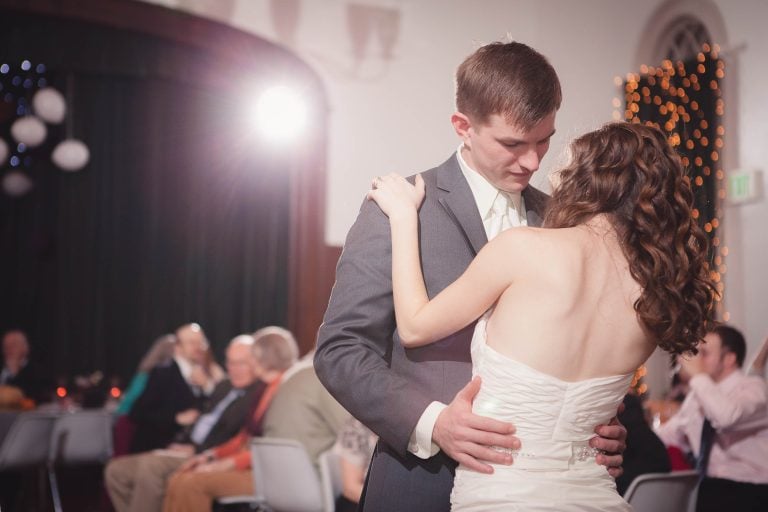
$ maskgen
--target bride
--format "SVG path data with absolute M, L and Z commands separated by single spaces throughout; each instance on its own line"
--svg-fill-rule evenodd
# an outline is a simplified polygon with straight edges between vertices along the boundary
M 474 413 L 514 422 L 521 445 L 511 466 L 494 465 L 493 474 L 477 473 L 459 465 L 451 498 L 454 511 L 505 510 L 629 510 L 605 468 L 594 463 L 594 451 L 588 445 L 595 424 L 605 423 L 614 416 L 635 371 L 657 347 L 676 354 L 694 350 L 711 320 L 714 289 L 705 265 L 706 239 L 691 214 L 692 192 L 680 159 L 659 130 L 635 124 L 611 123 L 572 142 L 572 162 L 560 172 L 561 184 L 553 194 L 544 224 L 547 229 L 521 227 L 505 231 L 486 245 L 461 277 L 429 301 L 420 266 L 417 211 L 426 193 L 422 178 L 416 175 L 415 186 L 396 174 L 376 179 L 369 195 L 388 216 L 391 228 L 393 290 L 398 332 L 406 348 L 432 343 L 480 318 L 472 342 L 473 375 L 482 379 L 482 387 L 473 405 Z

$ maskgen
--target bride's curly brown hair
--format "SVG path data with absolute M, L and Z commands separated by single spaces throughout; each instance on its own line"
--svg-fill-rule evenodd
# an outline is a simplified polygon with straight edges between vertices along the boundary
M 560 172 L 561 184 L 554 192 L 543 225 L 552 228 L 572 227 L 585 223 L 598 214 L 607 214 L 615 229 L 633 277 L 642 288 L 641 296 L 633 303 L 640 322 L 660 347 L 672 353 L 696 352 L 696 346 L 712 325 L 713 305 L 716 292 L 705 261 L 708 247 L 707 238 L 692 216 L 693 194 L 680 158 L 661 131 L 652 127 L 627 123 L 610 123 L 575 140 L 571 146 L 572 162 Z

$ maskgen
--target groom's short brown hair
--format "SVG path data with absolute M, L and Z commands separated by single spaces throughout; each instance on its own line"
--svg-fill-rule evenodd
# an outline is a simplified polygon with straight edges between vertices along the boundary
M 562 97 L 560 82 L 554 69 L 545 57 L 527 45 L 517 42 L 502 43 L 494 42 L 480 48 L 471 55 L 458 67 L 457 74 L 456 106 L 458 111 L 476 122 L 485 123 L 492 114 L 499 114 L 510 124 L 529 131 L 545 117 L 559 109 Z

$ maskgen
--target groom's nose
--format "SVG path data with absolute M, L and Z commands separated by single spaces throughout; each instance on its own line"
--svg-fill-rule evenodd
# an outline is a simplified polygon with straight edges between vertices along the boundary
M 541 159 L 535 147 L 534 148 L 530 148 L 523 154 L 519 156 L 518 161 L 519 165 L 523 168 L 532 173 L 539 169 L 540 161 Z

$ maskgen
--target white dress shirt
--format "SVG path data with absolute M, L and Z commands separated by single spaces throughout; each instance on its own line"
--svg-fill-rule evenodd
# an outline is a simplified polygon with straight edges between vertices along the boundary
M 508 209 L 504 225 L 506 227 L 527 226 L 527 220 L 524 203 L 521 193 L 505 193 L 496 188 L 480 174 L 469 166 L 463 158 L 461 152 L 463 145 L 458 148 L 456 155 L 461 170 L 470 188 L 483 223 L 487 238 L 492 239 L 497 233 L 493 233 L 493 206 L 499 194 L 506 194 L 508 201 Z M 415 455 L 423 459 L 431 457 L 438 453 L 440 449 L 438 445 L 432 441 L 432 433 L 438 416 L 447 405 L 437 401 L 433 401 L 422 414 L 409 440 L 408 450 Z
M 678 413 L 657 429 L 657 433 L 665 444 L 677 446 L 698 456 L 701 440 L 702 425 L 705 417 L 709 419 L 716 432 L 707 467 L 707 476 L 749 483 L 768 484 L 768 396 L 765 381 L 759 378 L 745 375 L 741 370 L 737 370 L 721 381 L 715 383 L 709 376 L 702 374 L 694 376 L 690 382 L 690 390 Z

